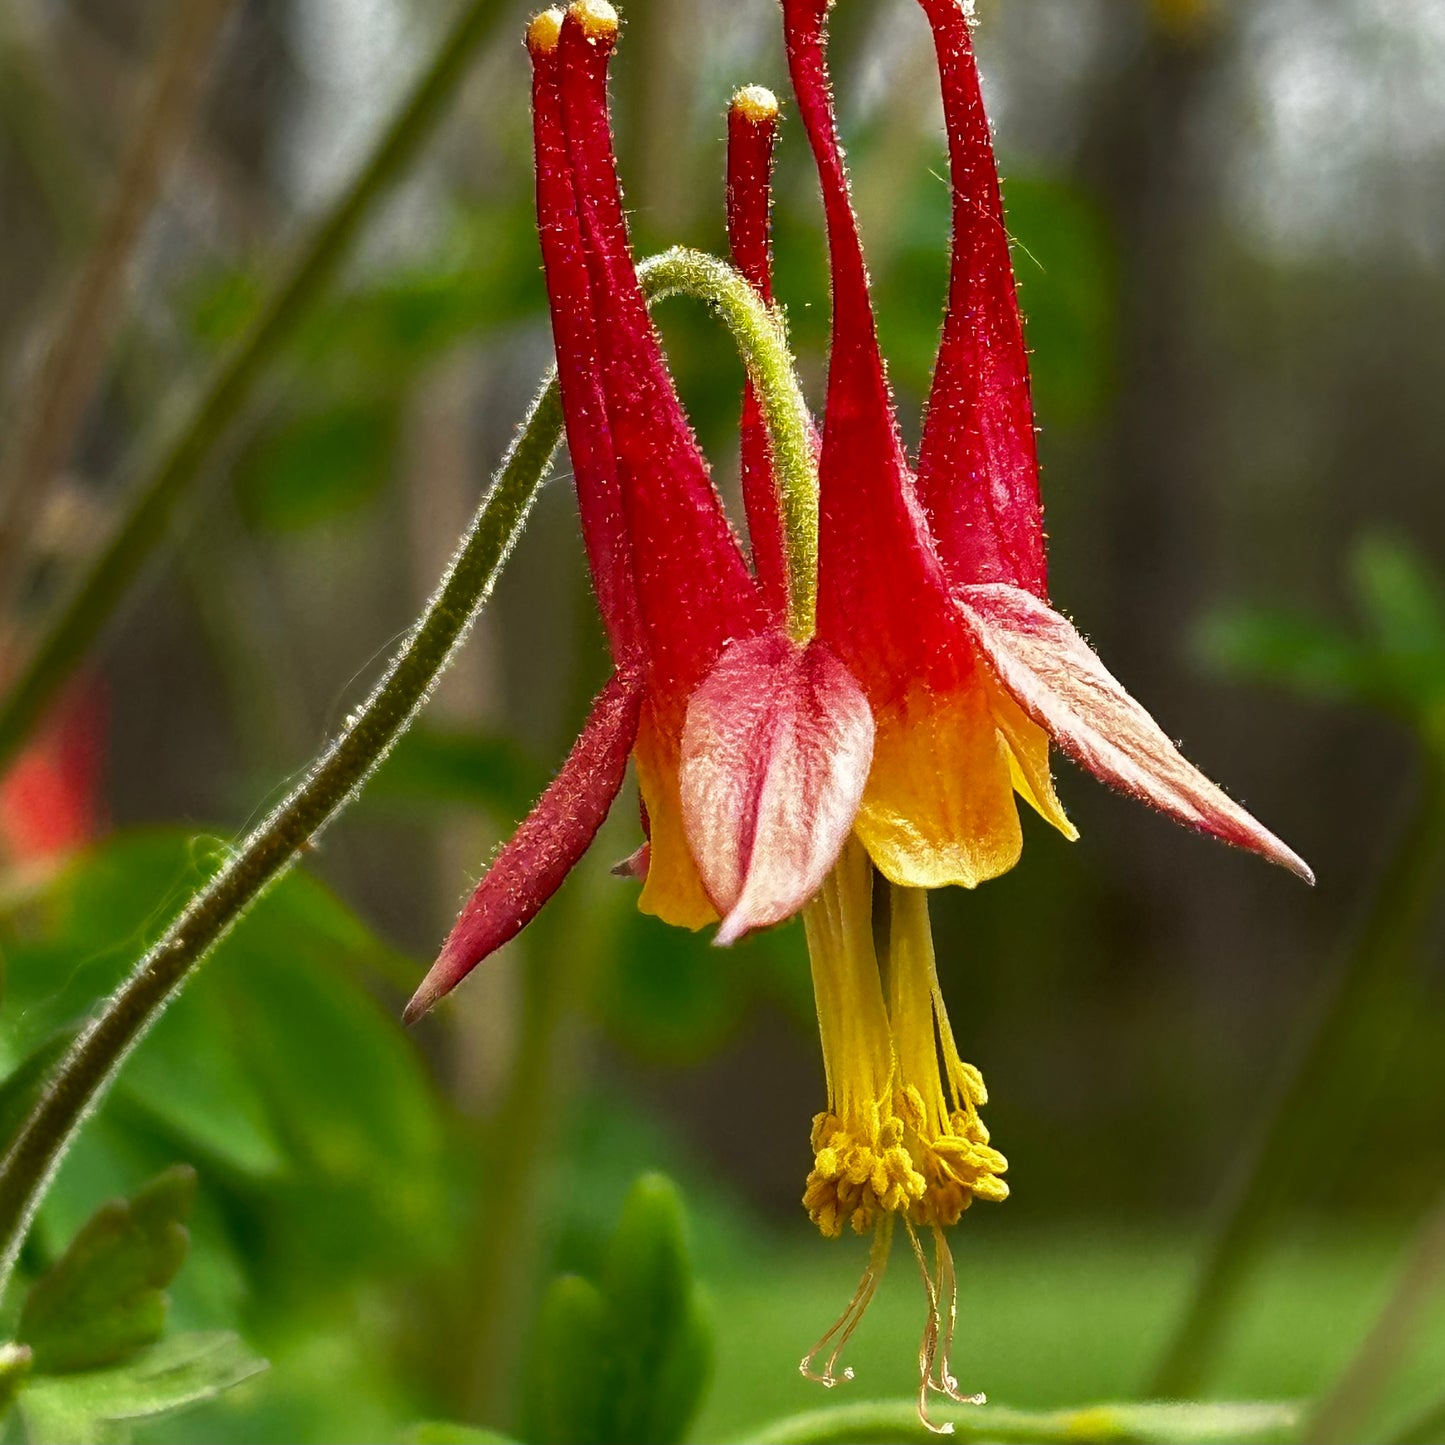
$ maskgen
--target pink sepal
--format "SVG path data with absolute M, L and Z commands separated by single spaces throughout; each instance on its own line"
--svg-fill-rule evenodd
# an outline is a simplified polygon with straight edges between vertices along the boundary
M 615 674 L 597 698 L 580 735 L 559 773 L 511 839 L 501 848 L 457 920 L 438 957 L 403 1013 L 405 1023 L 413 1023 L 449 992 L 478 964 L 521 931 L 555 892 L 593 840 L 623 783 L 628 758 L 637 732 L 641 694 L 640 680 L 635 674 Z
M 1070 623 L 1029 592 L 1005 583 L 963 587 L 955 597 L 977 645 L 1006 689 L 1033 720 L 1048 731 L 1063 750 L 1101 780 L 1152 805 L 1186 825 L 1275 862 L 1313 884 L 1313 873 L 1304 861 L 1188 762 L 1139 703 L 1129 696 Z
M 869 771 L 874 733 L 873 718 L 861 688 L 826 644 L 816 639 L 802 646 L 775 630 L 728 646 L 690 701 L 682 742 L 680 786 L 687 837 L 703 883 L 723 919 L 715 942 L 726 945 L 752 930 L 789 918 L 818 890 L 851 829 Z

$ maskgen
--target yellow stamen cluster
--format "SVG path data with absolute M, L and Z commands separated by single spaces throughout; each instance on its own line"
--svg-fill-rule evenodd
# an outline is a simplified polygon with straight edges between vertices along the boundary
M 815 1117 L 812 1134 L 814 1161 L 802 1202 L 824 1236 L 837 1238 L 847 1225 L 860 1235 L 870 1232 L 885 1215 L 900 1215 L 917 1226 L 952 1226 L 976 1197 L 997 1201 L 1007 1197 L 1005 1157 L 992 1148 L 978 1109 L 987 1099 L 981 1073 L 958 1056 L 938 985 L 924 892 L 888 886 L 884 946 L 875 943 L 874 873 L 862 845 L 852 840 L 806 918 L 829 1091 L 829 1109 Z
M 947 1227 L 955 1224 L 976 1197 L 999 1203 L 1008 1196 L 1008 1185 L 1001 1177 L 1008 1165 L 1003 1155 L 989 1145 L 989 1132 L 976 1111 L 981 1100 L 969 1099 L 964 1107 L 950 1111 L 943 1131 L 929 1134 L 925 1107 L 919 1090 L 910 1088 L 903 1092 L 899 1103 L 909 1123 L 919 1158 L 917 1162 L 926 1186 L 909 1216 L 915 1224 Z
M 904 1144 L 904 1123 L 894 1116 L 868 1130 L 827 1111 L 815 1116 L 812 1135 L 814 1166 L 809 1175 L 803 1201 L 813 1222 L 826 1237 L 837 1238 L 848 1223 L 858 1235 L 871 1232 L 882 1212 L 907 1213 L 924 1198 L 927 1183 Z

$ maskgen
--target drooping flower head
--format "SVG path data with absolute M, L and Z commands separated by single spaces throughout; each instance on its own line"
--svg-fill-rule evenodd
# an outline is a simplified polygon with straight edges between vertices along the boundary
M 871 1234 L 869 1265 L 851 1305 L 803 1364 L 826 1384 L 871 1295 L 900 1227 L 917 1260 L 930 1304 L 920 1358 L 920 1411 L 933 1390 L 961 1399 L 949 1365 L 955 1273 L 944 1233 L 976 1199 L 1004 1199 L 1006 1166 L 981 1121 L 983 1079 L 960 1055 L 938 985 L 924 890 L 953 883 L 971 888 L 1013 867 L 1022 849 L 1016 794 L 1072 839 L 1049 772 L 1050 740 L 1097 776 L 1193 827 L 1311 876 L 1294 854 L 1192 767 L 1049 602 L 1028 371 L 998 182 L 964 0 L 921 0 L 937 49 L 950 151 L 954 242 L 943 332 L 916 463 L 905 452 L 881 356 L 825 64 L 827 0 L 781 0 L 789 71 L 822 188 L 832 278 L 832 339 L 822 432 L 782 426 L 792 367 L 750 364 L 739 448 L 752 565 L 735 537 L 669 377 L 628 241 L 607 113 L 606 74 L 619 23 L 607 0 L 579 0 L 530 24 L 539 231 L 584 542 L 615 668 L 557 778 L 484 877 L 407 1012 L 415 1018 L 536 913 L 591 842 L 634 761 L 647 840 L 622 871 L 643 879 L 641 907 L 692 929 L 720 920 L 718 941 L 804 913 L 827 1080 L 827 1108 L 815 1118 L 805 1207 L 824 1235 Z M 778 107 L 767 91 L 739 90 L 729 111 L 728 228 L 733 262 L 760 302 L 771 305 L 768 186 Z

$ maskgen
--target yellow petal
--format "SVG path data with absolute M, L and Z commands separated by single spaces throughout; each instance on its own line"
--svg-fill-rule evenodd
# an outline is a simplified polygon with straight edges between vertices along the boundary
M 873 764 L 855 828 L 880 871 L 893 883 L 907 887 L 973 886 L 1006 872 L 1019 860 L 1022 842 L 1010 765 L 1012 752 L 995 723 L 985 688 L 977 683 L 944 695 L 918 687 L 876 713 Z
M 669 924 L 695 930 L 715 922 L 719 916 L 704 889 L 685 836 L 678 780 L 679 761 L 674 729 L 670 733 L 658 727 L 655 719 L 645 710 L 634 753 L 639 788 L 648 813 L 651 842 L 648 873 L 639 901 L 639 908 Z
M 1054 791 L 1049 758 L 1050 740 L 1047 733 L 1029 718 L 1012 698 L 995 684 L 989 683 L 989 704 L 999 731 L 1006 741 L 1010 754 L 1010 770 L 1014 788 L 1038 814 L 1072 842 L 1078 839 L 1078 831 L 1066 815 Z

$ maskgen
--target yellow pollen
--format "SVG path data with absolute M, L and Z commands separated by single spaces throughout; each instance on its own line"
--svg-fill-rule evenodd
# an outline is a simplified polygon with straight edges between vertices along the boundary
M 533 54 L 551 55 L 557 47 L 564 15 L 560 8 L 552 7 L 539 13 L 532 18 L 526 32 L 526 42 L 529 49 Z
M 619 19 L 616 9 L 606 0 L 574 0 L 567 11 L 579 25 L 585 37 L 593 43 L 613 40 L 619 28 Z
M 758 125 L 765 124 L 776 119 L 779 109 L 778 102 L 774 93 L 762 86 L 748 85 L 738 90 L 732 98 L 731 108 L 751 124 Z

